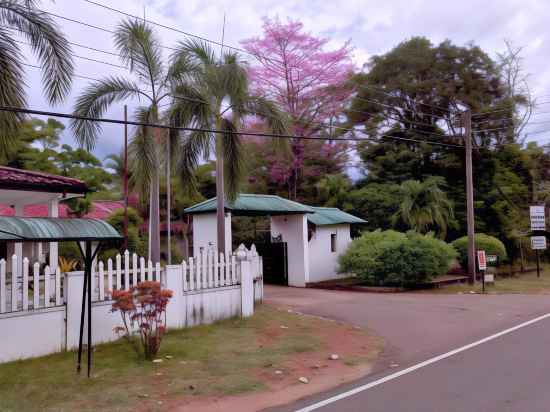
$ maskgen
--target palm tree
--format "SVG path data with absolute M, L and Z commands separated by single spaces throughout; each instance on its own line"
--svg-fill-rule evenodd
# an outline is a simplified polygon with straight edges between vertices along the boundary
M 183 183 L 191 187 L 196 185 L 194 172 L 200 160 L 209 158 L 213 150 L 216 158 L 217 237 L 217 245 L 220 252 L 226 253 L 224 214 L 225 199 L 234 200 L 238 192 L 243 172 L 244 155 L 242 142 L 239 133 L 243 126 L 243 119 L 247 116 L 254 116 L 264 119 L 267 126 L 273 133 L 286 133 L 287 123 L 286 117 L 273 102 L 250 93 L 247 73 L 243 63 L 237 54 L 230 52 L 223 53 L 220 59 L 216 58 L 214 50 L 204 41 L 189 40 L 179 43 L 177 50 L 172 57 L 172 67 L 176 68 L 181 65 L 187 68 L 186 75 L 175 88 L 176 97 L 170 112 L 170 121 L 174 126 L 190 125 L 203 130 L 190 132 L 180 145 L 178 167 Z
M 138 99 L 141 104 L 135 111 L 134 116 L 137 121 L 146 124 L 160 124 L 165 120 L 161 112 L 162 103 L 173 98 L 172 90 L 185 73 L 186 67 L 182 64 L 166 69 L 162 61 L 162 47 L 150 26 L 145 22 L 138 20 L 127 20 L 120 23 L 114 33 L 114 41 L 122 62 L 128 67 L 130 74 L 136 77 L 136 81 L 117 76 L 107 77 L 89 85 L 78 98 L 75 107 L 75 114 L 87 117 L 100 118 L 112 104 L 131 99 Z M 164 150 L 169 152 L 171 142 L 168 135 L 163 129 L 141 126 L 136 128 L 129 147 L 130 171 L 133 186 L 144 196 L 149 196 L 149 258 L 154 261 L 160 261 L 160 205 L 159 207 L 161 164 L 167 165 L 167 182 L 171 181 L 169 175 L 171 162 L 168 156 L 163 154 Z M 84 120 L 74 120 L 71 125 L 79 144 L 91 151 L 95 145 L 102 127 L 99 123 Z M 170 211 L 170 202 L 166 205 Z
M 59 104 L 68 94 L 71 87 L 74 68 L 69 44 L 57 26 L 48 15 L 37 9 L 35 1 L 0 0 L 0 105 L 21 108 L 26 105 L 26 99 L 23 64 L 25 59 L 13 35 L 18 32 L 27 39 L 42 68 L 42 82 L 45 94 L 50 104 Z M 0 156 L 4 161 L 10 149 L 15 143 L 23 116 L 19 114 L 5 111 L 0 111 Z
M 435 230 L 441 239 L 445 239 L 448 227 L 454 224 L 454 216 L 453 205 L 441 187 L 444 183 L 444 179 L 440 177 L 430 177 L 421 182 L 417 180 L 407 180 L 401 184 L 402 200 L 399 208 L 393 217 L 393 224 L 403 223 L 410 228 L 421 233 L 425 233 L 431 230 Z

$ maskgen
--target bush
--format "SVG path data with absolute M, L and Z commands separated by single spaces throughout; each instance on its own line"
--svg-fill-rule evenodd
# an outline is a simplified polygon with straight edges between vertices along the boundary
M 505 246 L 499 239 L 482 233 L 475 234 L 475 244 L 476 250 L 484 250 L 487 255 L 497 255 L 499 259 L 499 263 L 505 262 L 507 259 L 507 254 Z M 467 253 L 468 243 L 468 239 L 466 235 L 453 241 L 452 245 L 458 253 L 458 259 L 463 269 L 468 269 L 468 257 Z
M 161 289 L 160 282 L 149 281 L 141 282 L 134 286 L 129 290 L 113 290 L 112 295 L 113 303 L 111 312 L 121 311 L 123 326 L 115 327 L 116 332 L 120 333 L 131 343 L 138 354 L 141 353 L 140 347 L 135 340 L 133 332 L 137 330 L 139 334 L 139 340 L 145 359 L 151 360 L 159 351 L 162 338 L 166 330 L 165 317 L 166 308 L 169 301 L 172 296 L 172 291 L 165 289 Z
M 452 246 L 430 235 L 424 235 L 411 231 L 404 233 L 391 230 L 367 232 L 353 241 L 348 249 L 339 259 L 339 272 L 352 272 L 363 279 L 367 284 L 379 286 L 398 286 L 411 288 L 430 280 L 436 276 L 446 274 L 453 260 L 458 255 Z

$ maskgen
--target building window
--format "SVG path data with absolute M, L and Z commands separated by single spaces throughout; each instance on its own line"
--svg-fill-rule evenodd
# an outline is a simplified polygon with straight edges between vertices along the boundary
M 331 234 L 331 252 L 336 252 L 336 234 Z

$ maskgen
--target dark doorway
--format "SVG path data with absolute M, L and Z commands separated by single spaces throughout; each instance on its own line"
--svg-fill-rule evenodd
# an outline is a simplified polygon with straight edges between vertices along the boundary
M 260 256 L 262 256 L 263 262 L 263 273 L 264 283 L 288 286 L 288 265 L 287 242 L 261 242 L 256 244 L 257 250 Z

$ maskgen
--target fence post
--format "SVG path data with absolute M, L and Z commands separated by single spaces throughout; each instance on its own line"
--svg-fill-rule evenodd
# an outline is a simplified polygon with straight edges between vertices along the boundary
M 252 316 L 254 312 L 254 290 L 251 263 L 247 256 L 248 254 L 245 246 L 242 243 L 238 248 L 236 254 L 239 266 L 240 266 L 241 300 L 241 316 L 244 318 Z
M 185 302 L 184 303 L 183 284 L 183 275 L 182 265 L 167 265 L 165 269 L 166 271 L 165 280 L 167 289 L 171 290 L 173 294 L 168 304 L 166 312 L 166 317 L 167 327 L 172 328 L 180 328 L 184 326 L 184 318 L 182 315 Z

